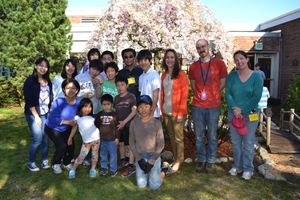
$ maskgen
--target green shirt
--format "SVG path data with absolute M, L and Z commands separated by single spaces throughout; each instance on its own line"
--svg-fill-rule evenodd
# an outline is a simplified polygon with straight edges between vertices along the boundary
M 109 95 L 113 96 L 113 98 L 118 95 L 118 91 L 115 83 L 110 82 L 106 80 L 105 79 L 101 87 L 102 95 L 107 94 L 111 94 Z
M 263 88 L 263 81 L 261 77 L 258 73 L 254 71 L 250 76 L 247 81 L 243 82 L 240 79 L 238 75 L 237 71 L 232 71 L 229 75 L 226 82 L 226 97 L 228 105 L 228 109 L 233 109 L 233 107 L 238 107 L 242 110 L 242 114 L 249 114 L 253 109 L 257 109 L 258 107 L 258 103 L 261 97 Z

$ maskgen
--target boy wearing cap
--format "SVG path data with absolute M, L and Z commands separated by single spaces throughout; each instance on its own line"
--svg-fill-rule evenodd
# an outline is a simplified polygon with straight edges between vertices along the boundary
M 161 122 L 153 117 L 151 108 L 153 104 L 152 99 L 147 95 L 142 95 L 137 98 L 138 114 L 130 124 L 130 129 L 129 142 L 130 148 L 136 159 L 136 179 L 138 188 L 144 188 L 148 183 L 150 188 L 154 190 L 160 188 L 164 175 L 161 171 L 161 160 L 160 156 L 162 151 L 164 147 L 164 137 Z

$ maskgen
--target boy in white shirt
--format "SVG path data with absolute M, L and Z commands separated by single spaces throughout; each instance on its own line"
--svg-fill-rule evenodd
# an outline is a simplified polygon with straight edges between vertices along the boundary
M 104 79 L 100 74 L 100 73 L 103 69 L 103 65 L 101 61 L 99 60 L 92 60 L 89 65 L 89 69 L 87 72 L 79 74 L 74 78 L 79 82 L 80 86 L 80 92 L 78 93 L 78 97 L 82 99 L 83 98 L 85 97 L 90 99 L 93 103 L 93 114 L 95 114 L 99 112 L 100 106 L 99 100 L 97 97 L 97 92 L 99 93 L 101 89 L 101 83 L 102 83 Z
M 146 49 L 144 49 L 139 52 L 137 56 L 137 60 L 139 65 L 143 70 L 143 74 L 139 77 L 139 90 L 142 96 L 143 95 L 148 95 L 151 97 L 152 101 L 152 108 L 151 112 L 154 117 L 158 119 L 160 116 L 159 94 L 161 85 L 161 81 L 158 72 L 151 68 L 152 60 L 152 55 L 150 51 Z

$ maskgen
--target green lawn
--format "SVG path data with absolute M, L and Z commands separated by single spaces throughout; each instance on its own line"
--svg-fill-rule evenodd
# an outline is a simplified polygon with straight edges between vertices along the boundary
M 272 181 L 266 180 L 257 174 L 249 181 L 244 181 L 237 177 L 230 177 L 220 165 L 216 167 L 216 174 L 198 174 L 194 172 L 194 164 L 185 164 L 180 173 L 167 177 L 161 188 L 157 191 L 151 191 L 147 189 L 140 190 L 135 187 L 135 177 L 124 178 L 119 175 L 113 178 L 107 177 L 99 177 L 92 179 L 87 176 L 88 170 L 82 167 L 79 167 L 77 179 L 68 181 L 66 172 L 59 175 L 53 174 L 51 169 L 33 173 L 29 172 L 26 167 L 26 163 L 28 156 L 28 145 L 30 142 L 30 135 L 21 109 L 17 108 L 12 109 L 0 109 L 0 151 L 1 155 L 0 164 L 0 199 L 64 199 L 133 199 L 226 199 L 286 199 L 290 200 L 299 198 L 299 186 L 282 182 Z M 53 147 L 50 141 L 50 158 L 53 152 Z

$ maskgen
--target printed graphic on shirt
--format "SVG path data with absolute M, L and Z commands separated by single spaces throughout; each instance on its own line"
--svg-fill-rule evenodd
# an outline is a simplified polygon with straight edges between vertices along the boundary
M 100 116 L 100 123 L 103 125 L 110 125 L 113 121 L 113 116 Z
M 93 86 L 92 82 L 90 81 L 86 82 L 85 82 L 80 85 L 80 90 L 92 90 Z

